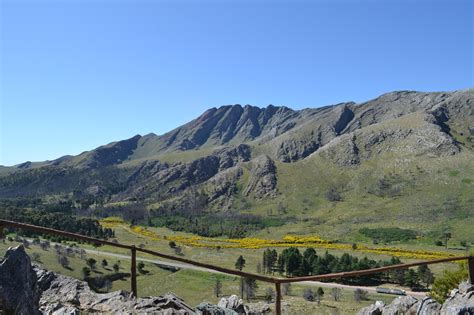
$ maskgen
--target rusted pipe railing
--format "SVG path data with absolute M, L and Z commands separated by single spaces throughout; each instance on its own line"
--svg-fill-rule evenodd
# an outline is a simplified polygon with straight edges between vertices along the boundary
M 127 245 L 94 238 L 74 233 L 27 224 L 6 220 L 0 220 L 0 238 L 2 238 L 4 227 L 24 229 L 42 233 L 62 236 L 95 244 L 106 245 L 131 250 L 131 290 L 133 295 L 137 297 L 137 292 L 136 255 L 137 251 L 163 258 L 223 273 L 252 279 L 275 284 L 276 295 L 275 298 L 275 310 L 277 315 L 281 315 L 281 284 L 308 281 L 315 281 L 353 277 L 384 272 L 394 270 L 405 269 L 416 266 L 450 262 L 464 260 L 468 260 L 469 282 L 474 285 L 474 256 L 459 256 L 411 263 L 394 265 L 377 268 L 347 272 L 334 273 L 321 275 L 289 278 L 278 278 L 265 276 L 222 267 L 204 263 L 180 257 L 165 254 L 143 248 L 138 248 L 133 245 Z
M 136 247 L 134 246 L 132 246 L 131 251 L 131 286 L 132 294 L 136 297 L 138 296 L 137 291 L 136 271 Z
M 393 265 L 370 269 L 353 271 L 347 272 L 333 273 L 320 275 L 289 278 L 278 279 L 280 283 L 288 283 L 308 281 L 316 281 L 341 278 L 354 277 L 377 273 L 380 273 L 393 270 L 405 269 L 418 266 L 425 265 L 441 263 L 457 261 L 464 260 L 471 260 L 472 256 L 455 256 L 457 257 L 452 257 L 433 260 L 410 263 L 403 264 Z

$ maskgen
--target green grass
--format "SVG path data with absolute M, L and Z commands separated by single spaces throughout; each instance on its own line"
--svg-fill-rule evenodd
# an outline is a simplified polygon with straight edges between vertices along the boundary
M 307 234 L 316 234 L 328 239 L 339 240 L 346 242 L 361 241 L 369 242 L 369 239 L 361 239 L 359 228 L 392 228 L 401 227 L 419 232 L 421 236 L 416 242 L 421 245 L 433 244 L 446 229 L 452 233 L 452 243 L 458 243 L 463 240 L 474 243 L 474 235 L 470 228 L 474 223 L 474 199 L 472 195 L 474 188 L 470 179 L 474 177 L 474 155 L 467 151 L 455 156 L 434 158 L 400 159 L 389 153 L 383 154 L 378 158 L 363 162 L 359 167 L 349 168 L 341 168 L 319 156 L 314 156 L 295 163 L 277 163 L 278 190 L 280 193 L 276 198 L 268 200 L 250 200 L 251 206 L 246 212 L 267 216 L 269 212 L 274 216 L 295 216 L 299 221 L 276 230 L 279 236 L 284 233 Z M 370 192 L 377 188 L 377 182 L 384 177 L 393 189 L 399 189 L 399 194 L 380 196 Z M 325 197 L 325 193 L 331 187 L 337 187 L 343 197 L 341 202 L 330 202 Z M 285 205 L 286 213 L 280 214 L 277 210 L 279 204 Z M 255 234 L 261 235 L 266 233 L 263 231 Z
M 193 307 L 205 300 L 211 303 L 217 303 L 221 297 L 214 296 L 214 286 L 217 278 L 223 283 L 222 296 L 239 295 L 239 279 L 236 277 L 191 270 L 182 270 L 173 273 L 162 269 L 151 263 L 145 263 L 145 268 L 149 273 L 145 275 L 138 274 L 137 280 L 139 296 L 156 296 L 171 291 L 183 298 L 186 303 Z M 343 314 L 349 314 L 354 313 L 361 308 L 370 304 L 377 300 L 388 302 L 392 300 L 392 296 L 369 293 L 369 300 L 356 303 L 353 298 L 353 290 L 342 289 L 342 301 L 333 301 L 330 296 L 330 288 L 325 288 L 326 293 L 320 305 L 314 302 L 305 301 L 302 296 L 305 285 L 292 285 L 292 295 L 283 297 L 283 305 L 289 305 L 287 309 L 290 313 L 306 314 L 302 310 L 312 313 L 330 314 L 336 308 Z M 82 267 L 86 266 L 85 261 L 77 257 L 69 257 L 70 268 L 66 269 L 59 265 L 56 259 L 55 249 L 51 248 L 45 251 L 36 246 L 32 245 L 27 249 L 27 254 L 37 253 L 41 256 L 39 264 L 48 269 L 62 274 L 80 279 Z M 112 273 L 110 266 L 119 259 L 90 254 L 86 257 L 91 257 L 100 262 L 104 257 L 109 261 L 109 267 L 104 268 L 98 263 L 96 270 L 92 275 L 101 275 Z M 249 302 L 255 302 L 262 301 L 266 289 L 274 286 L 259 281 L 255 299 Z M 123 290 L 130 291 L 130 278 L 113 282 L 112 290 Z M 2 257 L 8 247 L 19 245 L 15 242 L 0 243 L 0 253 Z M 131 264 L 128 260 L 121 259 L 121 267 L 120 272 L 128 272 Z M 313 287 L 314 292 L 317 287 Z

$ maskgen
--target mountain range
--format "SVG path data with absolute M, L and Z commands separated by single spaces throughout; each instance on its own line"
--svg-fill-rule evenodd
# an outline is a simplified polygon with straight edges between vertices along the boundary
M 229 105 L 209 109 L 195 119 L 163 135 L 149 134 L 111 143 L 75 156 L 64 156 L 52 161 L 23 163 L 12 167 L 0 167 L 0 198 L 33 198 L 74 200 L 88 199 L 90 207 L 106 207 L 139 203 L 151 210 L 187 211 L 191 201 L 206 213 L 245 213 L 293 217 L 294 221 L 288 222 L 288 229 L 296 231 L 323 231 L 336 237 L 349 233 L 359 226 L 387 226 L 402 225 L 430 233 L 438 233 L 445 228 L 456 229 L 459 237 L 474 240 L 467 227 L 474 224 L 474 88 L 451 92 L 430 92 L 398 91 L 385 94 L 363 103 L 348 102 L 324 107 L 295 110 L 287 107 L 270 105 L 264 108 L 247 105 Z

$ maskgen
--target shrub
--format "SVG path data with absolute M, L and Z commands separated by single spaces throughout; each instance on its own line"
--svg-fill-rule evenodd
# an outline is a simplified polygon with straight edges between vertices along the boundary
M 373 229 L 369 228 L 363 228 L 358 231 L 365 236 L 372 238 L 372 239 L 384 242 L 405 241 L 416 238 L 418 233 L 415 231 L 407 229 L 402 229 L 397 227 L 395 228 L 377 228 Z
M 308 288 L 304 290 L 303 297 L 306 301 L 314 301 L 315 299 L 315 295 L 312 289 Z
M 468 274 L 466 264 L 464 264 L 456 271 L 451 271 L 445 270 L 442 276 L 435 279 L 434 283 L 430 292 L 431 297 L 436 300 L 440 303 L 444 303 L 450 292 L 455 288 L 463 281 L 468 278 Z
M 363 300 L 367 300 L 368 298 L 368 291 L 357 288 L 354 292 L 354 300 L 357 302 L 359 302 Z

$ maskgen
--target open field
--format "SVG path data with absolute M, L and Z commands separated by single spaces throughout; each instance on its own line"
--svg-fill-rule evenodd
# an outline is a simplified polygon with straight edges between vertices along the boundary
M 114 227 L 116 238 L 120 243 L 140 245 L 146 248 L 173 255 L 174 251 L 169 245 L 169 240 L 176 240 L 186 258 L 230 268 L 234 268 L 235 259 L 240 255 L 244 256 L 246 260 L 246 266 L 244 270 L 250 272 L 257 272 L 257 264 L 261 261 L 263 252 L 266 247 L 246 248 L 237 247 L 224 248 L 194 246 L 190 243 L 180 243 L 179 240 L 198 239 L 193 234 L 172 231 L 165 228 L 132 228 L 127 224 L 117 221 Z M 219 299 L 214 296 L 213 289 L 217 278 L 223 283 L 223 295 L 239 294 L 239 283 L 236 277 L 190 269 L 184 269 L 174 272 L 161 268 L 155 263 L 156 257 L 139 253 L 138 259 L 146 259 L 145 268 L 147 275 L 139 275 L 138 280 L 139 296 L 157 295 L 170 291 L 174 292 L 185 299 L 191 305 L 196 304 L 204 300 L 216 303 Z M 110 266 L 119 260 L 121 264 L 120 272 L 128 272 L 130 268 L 129 252 L 118 248 L 107 246 L 95 247 L 89 244 L 78 244 L 88 251 L 87 256 L 98 260 L 98 268 L 92 275 L 108 274 L 112 272 Z M 40 254 L 40 263 L 51 270 L 81 279 L 81 269 L 86 265 L 84 260 L 77 257 L 70 257 L 70 268 L 64 268 L 59 265 L 53 248 L 44 251 L 32 244 L 27 251 Z M 321 248 L 316 247 L 317 253 L 322 254 L 327 250 L 332 254 L 339 256 L 345 253 L 360 257 L 367 256 L 373 259 L 386 259 L 392 257 L 385 253 L 381 254 L 377 252 L 349 249 L 345 247 Z M 294 285 L 293 297 L 288 297 L 294 307 L 307 304 L 300 296 L 305 284 Z M 346 301 L 337 301 L 337 305 L 347 303 L 342 309 L 360 308 L 362 304 L 355 303 L 350 289 L 344 288 Z M 437 246 L 428 246 L 429 250 L 447 255 L 462 255 L 463 251 L 450 249 L 446 250 Z M 120 289 L 129 290 L 130 286 L 129 278 L 113 282 L 112 290 Z M 456 268 L 456 264 L 442 264 L 429 267 L 438 275 L 442 270 Z M 399 244 L 396 246 L 409 250 L 416 251 L 426 247 L 420 244 Z M 332 314 L 335 302 L 328 299 L 326 305 L 324 299 L 321 306 L 311 305 L 315 307 L 327 308 L 327 312 Z M 394 297 L 370 293 L 371 299 L 381 299 L 390 300 Z M 260 283 L 257 295 L 263 296 L 268 284 Z M 266 241 L 271 241 L 273 233 L 264 232 L 254 234 L 266 236 Z M 105 258 L 110 263 L 107 268 L 100 267 L 100 261 Z M 9 245 L 7 240 L 6 244 L 1 244 L 0 248 L 3 252 Z M 331 244 L 314 237 L 323 246 Z M 106 220 L 103 224 L 111 226 L 113 220 Z M 371 244 L 357 243 L 362 249 Z M 269 246 L 280 251 L 285 247 L 279 246 Z M 303 250 L 307 243 L 297 244 Z M 215 242 L 224 242 L 224 239 L 216 239 Z M 403 262 L 415 260 L 402 258 Z M 115 255 L 124 255 L 124 257 L 114 256 Z M 213 242 L 209 239 L 205 242 Z
M 171 291 L 183 298 L 189 305 L 194 306 L 203 301 L 208 301 L 216 304 L 220 298 L 215 296 L 213 291 L 216 279 L 220 280 L 222 284 L 222 296 L 227 296 L 233 294 L 239 294 L 239 278 L 193 270 L 181 270 L 174 272 L 164 270 L 155 264 L 146 262 L 144 270 L 148 271 L 147 275 L 138 274 L 137 282 L 140 296 L 159 295 Z M 292 285 L 291 295 L 283 297 L 284 310 L 289 314 L 315 314 L 333 314 L 336 310 L 343 314 L 352 314 L 362 307 L 370 304 L 377 300 L 388 302 L 392 300 L 393 296 L 377 294 L 369 292 L 368 300 L 358 303 L 354 301 L 352 289 L 342 289 L 342 297 L 340 301 L 335 301 L 330 297 L 330 288 L 325 288 L 325 294 L 319 306 L 316 302 L 307 302 L 302 297 L 303 291 L 309 284 Z M 34 245 L 30 245 L 27 251 L 31 256 L 34 252 L 39 254 L 39 259 L 36 263 L 50 270 L 80 279 L 82 278 L 81 270 L 86 265 L 85 261 L 79 257 L 69 257 L 69 267 L 65 268 L 58 264 L 54 248 L 45 251 Z M 129 260 L 113 258 L 107 255 L 92 254 L 88 253 L 86 258 L 93 258 L 98 261 L 96 271 L 92 271 L 92 275 L 105 275 L 113 272 L 110 266 L 120 260 L 120 272 L 127 272 L 131 269 Z M 273 286 L 258 281 L 258 288 L 256 292 L 256 298 L 250 302 L 255 302 L 263 299 L 266 289 Z M 113 282 L 112 290 L 130 290 L 130 280 L 126 279 Z M 0 253 L 2 257 L 8 246 L 15 246 L 19 243 L 6 241 L 5 243 L 0 243 Z M 104 268 L 100 263 L 105 257 L 110 265 Z M 318 287 L 313 285 L 313 291 Z

